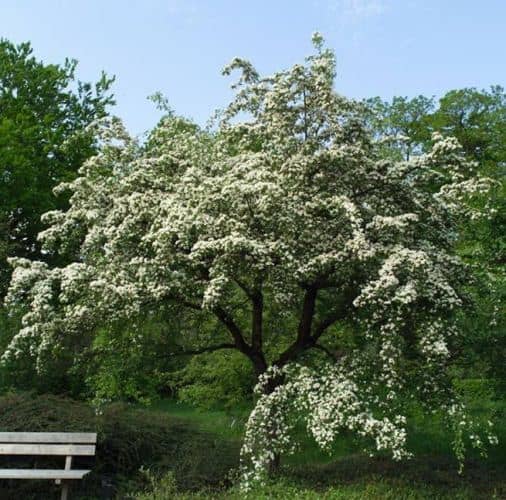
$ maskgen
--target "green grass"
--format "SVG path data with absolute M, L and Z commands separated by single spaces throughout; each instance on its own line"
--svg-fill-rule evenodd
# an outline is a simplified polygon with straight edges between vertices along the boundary
M 161 412 L 186 422 L 206 432 L 212 433 L 218 438 L 241 440 L 245 423 L 247 419 L 250 408 L 245 406 L 236 410 L 232 416 L 229 412 L 217 410 L 203 410 L 172 399 L 165 399 L 154 402 L 148 409 L 156 413 Z M 416 414 L 412 417 L 408 435 L 408 448 L 417 456 L 426 455 L 449 457 L 453 456 L 451 438 L 439 419 Z M 343 434 L 335 443 L 330 454 L 321 450 L 302 427 L 298 432 L 298 440 L 302 443 L 299 452 L 292 456 L 284 458 L 287 465 L 294 465 L 311 463 L 324 464 L 332 463 L 335 459 L 362 453 L 363 445 L 351 434 Z M 491 463 L 506 464 L 506 401 L 484 401 L 472 411 L 475 418 L 481 419 L 483 415 L 492 412 L 495 416 L 496 425 L 494 431 L 499 437 L 500 445 L 489 448 L 488 457 L 484 462 Z M 479 460 L 479 454 L 471 449 L 468 457 L 474 460 Z
M 153 496 L 149 494 L 139 497 L 146 500 L 172 498 L 210 499 L 214 498 L 235 499 L 291 498 L 296 499 L 426 499 L 506 499 L 506 418 L 506 401 L 484 401 L 473 410 L 474 416 L 479 419 L 491 410 L 496 414 L 497 426 L 495 430 L 499 437 L 500 445 L 490 448 L 488 458 L 483 458 L 471 450 L 462 475 L 458 474 L 458 464 L 452 453 L 450 437 L 437 419 L 417 415 L 411 426 L 409 444 L 415 455 L 413 459 L 400 463 L 395 462 L 385 456 L 371 458 L 363 452 L 361 444 L 351 435 L 343 435 L 336 443 L 331 454 L 323 453 L 301 428 L 299 434 L 301 445 L 299 452 L 292 456 L 284 458 L 281 477 L 263 488 L 258 488 L 246 496 L 234 488 L 196 493 L 179 493 L 175 490 L 168 496 Z M 160 401 L 152 407 L 151 411 L 162 412 L 184 420 L 201 429 L 214 434 L 220 439 L 225 437 L 239 440 L 247 413 L 246 409 L 234 416 L 222 411 L 203 411 L 172 401 Z
M 216 410 L 204 410 L 193 407 L 188 404 L 171 399 L 162 399 L 152 403 L 147 409 L 153 412 L 161 412 L 199 427 L 201 430 L 212 433 L 218 437 L 223 437 L 227 439 L 241 439 L 247 417 L 250 409 L 246 407 L 239 409 L 233 414 L 224 411 Z
M 360 500 L 433 500 L 444 499 L 477 500 L 502 499 L 506 498 L 506 483 L 504 477 L 497 475 L 482 475 L 478 478 L 456 477 L 443 468 L 427 467 L 421 462 L 413 465 L 420 470 L 415 474 L 411 474 L 402 468 L 391 470 L 373 462 L 373 467 L 351 458 L 342 468 L 339 464 L 324 468 L 307 467 L 306 473 L 312 477 L 304 479 L 285 470 L 283 476 L 247 493 L 242 492 L 236 487 L 227 489 L 196 492 L 182 492 L 178 490 L 171 476 L 166 476 L 154 484 L 152 491 L 136 494 L 133 498 L 140 500 L 209 500 L 214 499 L 237 500 L 297 499 Z M 429 468 L 430 475 L 426 476 Z
M 228 477 L 229 470 L 237 466 L 242 432 L 248 408 L 238 408 L 234 415 L 224 411 L 203 411 L 172 400 L 158 401 L 146 410 L 119 404 L 104 408 L 104 415 L 97 416 L 87 404 L 53 396 L 10 395 L 0 398 L 0 429 L 13 431 L 28 430 L 97 430 L 99 434 L 97 456 L 92 466 L 93 472 L 87 480 L 74 487 L 72 498 L 85 500 L 112 499 L 122 500 L 247 499 L 363 499 L 367 500 L 396 499 L 506 499 L 506 435 L 505 402 L 487 402 L 497 415 L 500 445 L 491 449 L 488 460 L 471 454 L 462 475 L 458 475 L 456 461 L 450 452 L 449 438 L 434 419 L 416 418 L 412 428 L 410 442 L 415 458 L 398 464 L 385 456 L 370 458 L 361 450 L 361 446 L 352 435 L 344 435 L 338 439 L 331 455 L 324 453 L 300 429 L 301 449 L 296 455 L 283 458 L 281 473 L 276 480 L 245 495 L 232 485 Z M 24 484 L 0 484 L 0 498 L 49 499 L 58 497 L 58 489 L 48 483 L 33 485 L 25 480 Z M 115 486 L 107 496 L 101 490 L 104 478 Z M 141 466 L 150 473 L 138 472 Z M 481 410 L 475 409 L 477 417 Z

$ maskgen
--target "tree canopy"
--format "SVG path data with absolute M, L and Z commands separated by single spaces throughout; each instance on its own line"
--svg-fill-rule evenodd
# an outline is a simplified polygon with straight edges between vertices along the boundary
M 326 447 L 343 428 L 355 431 L 377 450 L 390 450 L 395 458 L 407 457 L 405 402 L 412 397 L 462 423 L 457 436 L 473 428 L 451 390 L 447 374 L 453 344 L 459 336 L 458 314 L 467 301 L 462 289 L 468 278 L 466 267 L 455 251 L 461 218 L 478 218 L 488 210 L 480 200 L 493 181 L 476 175 L 477 164 L 467 159 L 458 141 L 435 132 L 425 153 L 402 159 L 385 156 L 382 140 L 370 132 L 363 104 L 347 99 L 334 91 L 335 58 L 315 34 L 315 54 L 286 71 L 262 78 L 249 62 L 236 58 L 224 71 L 240 70 L 235 96 L 215 130 L 205 130 L 173 114 L 164 118 L 143 145 L 129 135 L 118 119 L 102 120 L 95 132 L 99 138 L 99 152 L 84 162 L 76 179 L 59 185 L 58 192 L 70 192 L 69 209 L 48 211 L 42 219 L 49 227 L 39 234 L 45 253 L 72 259 L 69 265 L 59 265 L 21 258 L 11 259 L 15 269 L 7 303 L 25 308 L 23 327 L 4 354 L 4 359 L 27 354 L 42 371 L 57 347 L 106 323 L 135 320 L 149 312 L 172 306 L 215 317 L 223 329 L 201 340 L 200 350 L 236 349 L 250 361 L 259 380 L 259 400 L 251 416 L 244 445 L 245 481 L 260 477 L 279 452 L 291 449 L 289 436 L 294 408 L 320 445 Z M 477 434 L 472 433 L 474 446 L 483 444 Z

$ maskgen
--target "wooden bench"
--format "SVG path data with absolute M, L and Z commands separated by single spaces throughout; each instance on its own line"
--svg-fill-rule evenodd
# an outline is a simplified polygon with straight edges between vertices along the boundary
M 0 432 L 0 455 L 49 456 L 65 456 L 65 469 L 0 469 L 0 479 L 39 479 L 53 480 L 58 484 L 62 484 L 61 500 L 66 500 L 68 493 L 68 481 L 81 479 L 91 471 L 72 469 L 72 456 L 95 456 L 96 433 L 69 433 L 37 432 Z

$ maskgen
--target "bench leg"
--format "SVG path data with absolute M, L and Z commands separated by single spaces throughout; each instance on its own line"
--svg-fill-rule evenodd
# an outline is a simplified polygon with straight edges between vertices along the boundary
M 62 485 L 61 500 L 67 500 L 68 495 L 69 483 L 65 481 L 62 481 Z M 72 466 L 72 456 L 66 456 L 65 463 L 65 470 L 70 470 Z

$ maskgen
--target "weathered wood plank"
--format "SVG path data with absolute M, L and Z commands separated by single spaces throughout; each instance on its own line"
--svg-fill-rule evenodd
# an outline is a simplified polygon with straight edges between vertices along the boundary
M 91 471 L 89 470 L 66 470 L 38 469 L 0 469 L 0 479 L 49 479 L 53 480 L 60 479 L 64 480 L 81 479 Z
M 47 443 L 86 444 L 92 444 L 96 443 L 97 433 L 85 433 L 41 432 L 0 432 L 0 443 Z
M 95 445 L 43 444 L 0 444 L 0 455 L 65 455 L 78 456 L 95 455 Z

